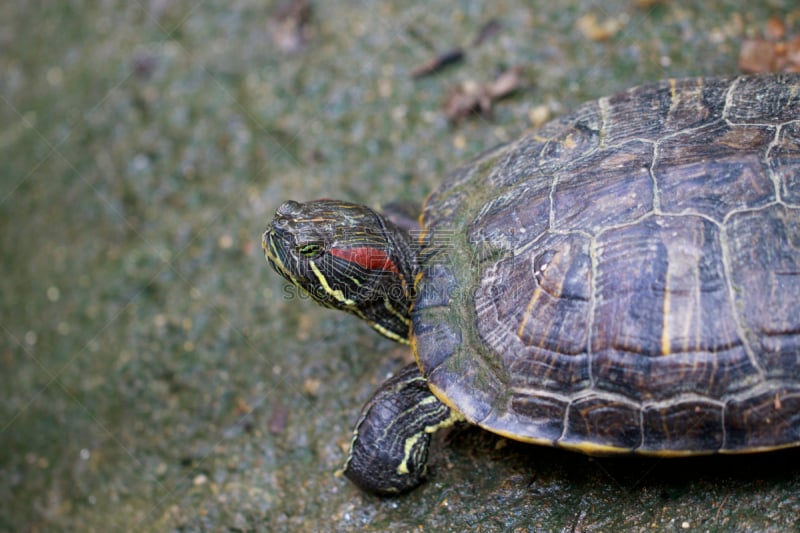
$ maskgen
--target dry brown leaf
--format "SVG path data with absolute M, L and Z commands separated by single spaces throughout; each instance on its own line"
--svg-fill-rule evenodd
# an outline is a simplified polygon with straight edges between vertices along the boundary
M 740 50 L 739 61 L 739 68 L 746 73 L 756 73 L 773 72 L 778 70 L 779 59 L 775 43 L 762 39 L 748 39 L 743 42 Z
M 272 14 L 268 24 L 273 42 L 282 52 L 289 54 L 296 53 L 304 49 L 311 36 L 309 25 L 312 15 L 312 7 L 309 0 L 284 0 L 277 5 Z
M 520 76 L 522 69 L 518 65 L 502 72 L 495 80 L 488 85 L 487 89 L 492 100 L 498 100 L 510 94 L 520 87 Z
M 608 40 L 618 33 L 624 26 L 621 20 L 610 18 L 600 21 L 594 13 L 588 13 L 577 20 L 576 25 L 577 29 L 587 38 L 594 41 L 603 41 Z
M 502 72 L 496 79 L 487 84 L 481 85 L 474 82 L 466 82 L 450 89 L 443 106 L 443 111 L 450 122 L 457 122 L 474 113 L 485 114 L 490 113 L 493 102 L 507 96 L 520 87 L 520 81 L 521 67 L 516 66 Z
M 783 21 L 775 17 L 771 17 L 766 21 L 765 32 L 765 37 L 770 40 L 776 41 L 784 38 L 786 34 L 786 27 Z
M 767 22 L 764 29 L 765 38 L 753 38 L 744 40 L 741 45 L 739 57 L 739 68 L 746 73 L 759 73 L 783 71 L 788 72 L 800 72 L 800 35 L 788 38 L 786 36 L 786 27 L 783 21 L 773 16 Z

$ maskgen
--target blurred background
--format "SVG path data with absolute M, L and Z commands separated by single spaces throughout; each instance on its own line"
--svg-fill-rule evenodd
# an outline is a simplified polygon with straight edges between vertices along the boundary
M 799 527 L 800 452 L 790 451 L 756 457 L 679 460 L 599 459 L 515 443 L 474 428 L 456 429 L 438 439 L 430 482 L 408 496 L 383 500 L 365 495 L 334 473 L 344 459 L 358 410 L 376 386 L 412 356 L 352 318 L 297 298 L 263 260 L 259 236 L 282 200 L 340 197 L 378 207 L 393 200 L 418 204 L 458 163 L 593 98 L 660 78 L 797 68 L 800 63 L 800 8 L 795 0 L 670 2 L 656 0 L 443 2 L 106 0 L 58 2 L 5 2 L 0 5 L 0 375 L 0 531 L 140 531 L 561 530 L 783 530 Z

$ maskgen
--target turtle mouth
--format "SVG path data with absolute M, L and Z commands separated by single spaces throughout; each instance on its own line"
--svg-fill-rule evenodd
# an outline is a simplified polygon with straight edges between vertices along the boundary
M 262 247 L 266 259 L 269 265 L 280 275 L 296 285 L 297 281 L 288 267 L 285 262 L 287 255 L 286 240 L 286 236 L 279 235 L 279 232 L 272 223 L 267 229 L 262 236 Z

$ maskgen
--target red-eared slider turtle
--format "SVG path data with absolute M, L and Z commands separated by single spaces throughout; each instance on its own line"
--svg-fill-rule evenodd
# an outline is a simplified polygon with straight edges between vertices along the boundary
M 384 494 L 413 489 L 424 477 L 431 432 L 461 419 L 512 439 L 591 453 L 631 452 L 661 456 L 764 451 L 800 445 L 800 74 L 747 77 L 670 80 L 633 89 L 583 105 L 574 112 L 484 154 L 450 175 L 426 201 L 420 218 L 422 231 L 414 237 L 370 208 L 339 201 L 287 202 L 279 207 L 262 240 L 267 259 L 276 271 L 324 305 L 354 313 L 388 338 L 411 344 L 417 361 L 383 384 L 360 414 L 344 473 L 366 491 Z

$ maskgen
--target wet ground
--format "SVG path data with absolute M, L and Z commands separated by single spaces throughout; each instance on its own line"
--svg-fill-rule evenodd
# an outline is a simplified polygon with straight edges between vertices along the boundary
M 259 236 L 277 206 L 287 198 L 340 197 L 378 207 L 389 201 L 418 202 L 459 162 L 581 102 L 630 86 L 664 77 L 736 73 L 741 41 L 785 25 L 788 33 L 800 33 L 800 11 L 793 0 L 665 2 L 652 1 L 494 2 L 316 2 L 307 10 L 290 3 L 149 0 L 132 2 L 36 3 L 7 2 L 0 6 L 0 253 L 3 258 L 0 295 L 0 531 L 257 531 L 446 530 L 453 531 L 786 530 L 800 527 L 800 451 L 748 457 L 717 457 L 682 460 L 601 459 L 520 444 L 468 427 L 440 436 L 429 483 L 407 496 L 383 500 L 363 494 L 334 473 L 341 465 L 358 409 L 377 384 L 411 358 L 407 350 L 375 335 L 366 325 L 298 298 L 263 262 Z M 492 104 L 491 114 L 450 123 L 442 109 L 454 85 L 489 83 L 510 67 L 520 67 L 513 94 Z M 411 79 L 412 71 L 458 46 L 465 58 L 431 76 Z

